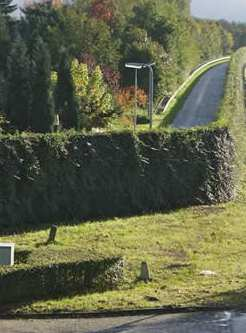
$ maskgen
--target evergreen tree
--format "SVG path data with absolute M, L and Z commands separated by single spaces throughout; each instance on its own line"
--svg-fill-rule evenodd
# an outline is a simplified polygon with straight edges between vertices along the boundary
M 13 126 L 22 131 L 28 129 L 30 124 L 31 91 L 30 78 L 30 63 L 29 58 L 27 54 L 27 50 L 24 42 L 18 39 L 13 45 L 9 56 L 7 60 L 7 94 L 6 109 L 7 117 L 10 121 Z
M 0 13 L 5 14 L 3 15 L 8 15 L 12 13 L 17 9 L 17 5 L 14 5 L 12 4 L 13 0 L 0 0 Z
M 46 132 L 50 132 L 53 130 L 54 116 L 54 106 L 52 93 L 51 78 L 51 64 L 50 55 L 45 44 L 39 36 L 36 41 L 32 51 L 32 100 L 31 123 L 31 127 L 33 131 L 45 133 Z
M 2 72 L 0 72 L 0 114 L 3 114 L 5 111 L 5 98 L 6 94 L 5 96 L 6 84 L 5 79 Z
M 58 78 L 55 93 L 56 106 L 56 110 L 60 117 L 61 122 L 63 127 L 67 129 L 72 128 L 77 128 L 77 122 L 78 104 L 76 100 L 75 93 L 75 89 L 71 72 L 71 64 L 69 60 L 68 56 L 66 52 L 62 52 L 60 61 L 58 69 Z
M 5 70 L 6 66 L 6 60 L 9 53 L 11 44 L 9 27 L 8 25 L 7 18 L 2 15 L 0 11 L 0 70 Z

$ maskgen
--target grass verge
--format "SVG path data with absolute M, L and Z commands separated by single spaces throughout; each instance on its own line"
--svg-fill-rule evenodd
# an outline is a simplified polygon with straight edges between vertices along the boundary
M 125 260 L 125 278 L 118 290 L 84 295 L 75 294 L 65 298 L 45 300 L 11 307 L 9 311 L 13 313 L 81 311 L 88 311 L 120 309 L 132 309 L 148 307 L 170 306 L 174 307 L 223 306 L 241 307 L 246 306 L 246 244 L 245 240 L 246 228 L 245 218 L 246 214 L 246 185 L 237 201 L 230 203 L 211 207 L 205 206 L 183 209 L 169 213 L 111 220 L 60 227 L 58 233 L 57 244 L 49 245 L 47 253 L 51 254 L 49 261 L 54 262 L 67 258 L 66 252 L 70 255 L 68 260 L 73 260 L 74 254 L 82 255 L 84 259 L 114 256 L 123 256 Z M 0 241 L 9 241 L 17 243 L 17 252 L 30 253 L 25 262 L 35 264 L 35 258 L 43 257 L 46 250 L 38 244 L 47 238 L 48 229 L 44 227 L 42 231 L 25 233 L 18 235 L 1 237 Z M 142 260 L 147 260 L 151 271 L 152 281 L 146 284 L 138 281 L 140 264 Z M 216 272 L 215 276 L 204 276 L 199 273 L 205 270 Z
M 179 89 L 174 95 L 165 109 L 164 116 L 164 118 L 162 113 L 162 119 L 159 125 L 159 127 L 167 127 L 171 124 L 175 117 L 182 107 L 183 106 L 186 99 L 189 95 L 194 87 L 203 75 L 211 69 L 216 66 L 229 61 L 229 57 L 213 62 L 211 62 L 205 65 L 193 72 Z
M 147 107 L 144 109 L 138 109 L 137 114 L 138 115 L 136 131 L 148 131 L 150 126 L 148 117 L 147 112 Z M 124 124 L 124 122 L 122 119 L 118 119 L 113 122 L 108 130 L 113 131 L 132 130 L 133 132 L 133 126 L 132 113 L 130 111 L 128 114 L 129 118 L 128 122 Z M 158 129 L 160 123 L 163 118 L 163 114 L 161 113 L 153 113 L 152 124 L 152 128 L 157 129 Z
M 0 241 L 8 241 L 17 243 L 17 253 L 22 254 L 27 265 L 36 265 L 39 260 L 52 264 L 62 261 L 72 261 L 78 256 L 82 259 L 97 259 L 113 256 L 124 257 L 126 263 L 124 280 L 117 290 L 83 295 L 75 294 L 57 299 L 52 298 L 32 303 L 9 307 L 9 313 L 48 313 L 74 311 L 120 310 L 129 309 L 159 307 L 223 307 L 246 307 L 246 301 L 246 246 L 245 237 L 246 225 L 244 221 L 246 214 L 246 193 L 245 160 L 242 155 L 244 172 L 240 173 L 242 177 L 242 185 L 236 201 L 226 204 L 215 206 L 202 206 L 178 210 L 174 212 L 121 219 L 83 223 L 74 222 L 73 226 L 64 226 L 59 228 L 57 243 L 50 245 L 46 249 L 43 244 L 47 238 L 48 228 L 44 226 L 41 231 L 24 233 L 10 236 L 0 237 Z M 148 262 L 151 271 L 152 281 L 146 284 L 138 280 L 140 264 L 143 260 Z M 240 82 L 241 68 L 239 73 L 231 71 L 235 80 L 229 85 L 234 89 L 229 89 L 228 105 L 234 107 L 234 91 L 239 92 L 243 101 L 243 95 L 235 82 Z M 215 273 L 208 276 L 200 273 L 204 271 L 210 271 Z M 244 106 L 240 102 L 238 108 L 240 112 Z M 226 110 L 232 110 L 226 105 Z M 235 59 L 235 66 L 239 62 Z

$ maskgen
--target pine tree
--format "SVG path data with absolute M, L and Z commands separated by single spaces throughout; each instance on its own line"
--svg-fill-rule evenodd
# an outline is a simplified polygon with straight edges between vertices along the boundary
M 13 126 L 22 131 L 28 129 L 30 125 L 30 115 L 31 99 L 30 68 L 30 62 L 29 58 L 27 54 L 27 49 L 24 42 L 18 39 L 13 45 L 9 56 L 7 60 L 7 94 L 6 109 L 7 117 L 10 121 Z
M 52 93 L 51 78 L 51 64 L 50 55 L 46 45 L 40 37 L 38 37 L 34 45 L 32 52 L 32 100 L 31 123 L 31 127 L 33 131 L 44 133 L 53 131 L 54 115 L 54 106 Z
M 17 9 L 17 5 L 14 5 L 12 4 L 13 0 L 0 0 L 0 13 L 5 14 L 3 15 L 8 15 L 12 13 Z
M 6 84 L 4 76 L 2 72 L 0 72 L 0 114 L 6 113 L 5 112 L 5 96 Z
M 67 129 L 72 128 L 77 128 L 78 112 L 78 104 L 76 100 L 75 93 L 75 89 L 71 72 L 71 64 L 69 60 L 66 51 L 62 52 L 60 61 L 58 69 L 58 78 L 55 93 L 56 106 L 56 110 L 60 117 L 61 122 L 63 127 Z
M 8 19 L 3 15 L 2 15 L 0 11 L 0 70 L 4 71 L 6 68 L 6 60 L 10 50 L 11 46 L 10 31 L 8 23 Z

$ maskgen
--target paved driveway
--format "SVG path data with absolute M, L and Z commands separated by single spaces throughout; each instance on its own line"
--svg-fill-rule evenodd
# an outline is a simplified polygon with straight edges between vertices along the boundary
M 205 313 L 174 315 L 156 315 L 133 317 L 111 318 L 95 319 L 51 320 L 46 320 L 6 321 L 4 320 L 0 321 L 0 332 L 3 333 L 246 333 L 246 315 L 239 313 L 221 312 L 219 313 Z
M 188 128 L 201 125 L 206 125 L 214 120 L 215 120 L 216 114 L 219 108 L 220 104 L 224 91 L 224 87 L 228 64 L 221 64 L 211 69 L 202 76 L 196 85 L 195 85 L 190 94 L 187 98 L 182 108 L 178 113 L 172 124 L 172 127 L 179 128 Z

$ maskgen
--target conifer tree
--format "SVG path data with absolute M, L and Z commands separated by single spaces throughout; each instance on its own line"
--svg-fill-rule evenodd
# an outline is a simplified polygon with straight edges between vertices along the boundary
M 32 54 L 32 100 L 31 123 L 31 127 L 33 131 L 42 133 L 49 132 L 53 131 L 54 115 L 54 106 L 52 93 L 51 78 L 51 64 L 50 55 L 46 45 L 40 37 L 38 37 L 33 47 Z
M 59 115 L 63 127 L 67 129 L 72 128 L 77 128 L 78 112 L 78 104 L 76 100 L 75 93 L 75 88 L 71 72 L 71 63 L 69 60 L 67 53 L 63 50 L 61 57 L 58 69 L 58 77 L 57 84 L 55 92 L 56 107 L 56 111 Z
M 17 5 L 14 5 L 12 4 L 13 0 L 0 0 L 0 13 L 2 13 L 4 15 L 8 15 L 12 13 L 17 9 Z
M 0 72 L 0 114 L 3 114 L 5 111 L 5 96 L 6 84 L 5 79 L 2 72 Z
M 7 117 L 15 128 L 22 131 L 28 129 L 30 125 L 30 110 L 32 98 L 31 94 L 30 73 L 30 62 L 25 44 L 22 40 L 18 40 L 13 43 L 12 49 L 9 56 L 7 60 L 7 92 L 6 111 Z
M 10 30 L 8 24 L 8 20 L 0 11 L 0 70 L 4 71 L 6 68 L 6 60 L 9 53 L 11 44 L 10 35 Z

